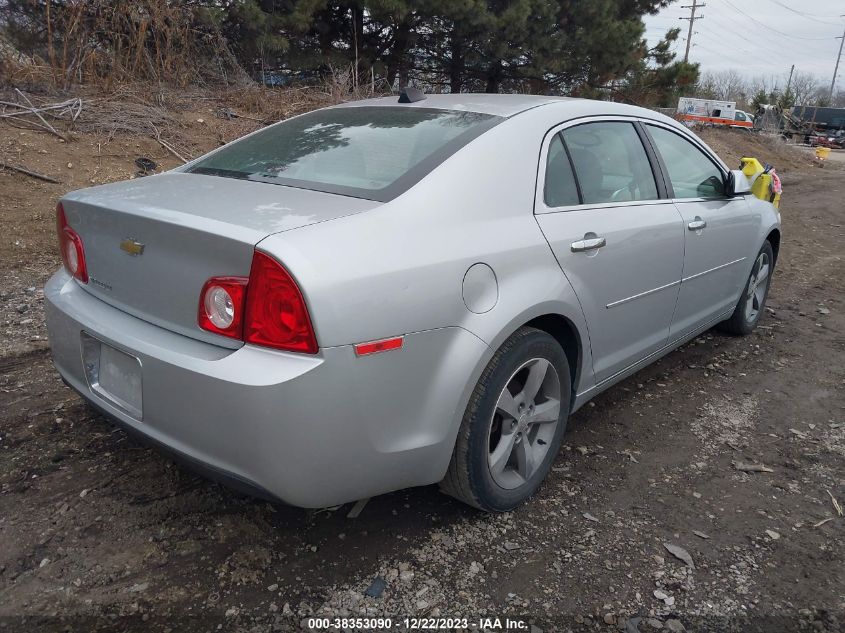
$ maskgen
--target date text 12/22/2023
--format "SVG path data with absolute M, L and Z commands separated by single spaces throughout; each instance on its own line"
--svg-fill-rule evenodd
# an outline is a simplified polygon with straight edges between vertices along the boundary
M 527 621 L 520 619 L 492 617 L 483 617 L 475 619 L 463 617 L 446 617 L 428 618 L 412 617 L 395 620 L 388 618 L 316 618 L 307 618 L 306 628 L 312 631 L 331 630 L 386 631 L 391 630 L 422 631 L 445 630 L 481 630 L 493 632 L 506 631 L 529 631 L 531 627 Z

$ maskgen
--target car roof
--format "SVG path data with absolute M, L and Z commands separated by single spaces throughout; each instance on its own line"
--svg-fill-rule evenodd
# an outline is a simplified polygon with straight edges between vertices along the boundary
M 530 110 L 538 114 L 547 109 L 553 109 L 554 113 L 542 118 L 547 124 L 553 120 L 559 122 L 587 117 L 617 116 L 630 117 L 637 117 L 666 124 L 691 137 L 699 144 L 705 147 L 712 156 L 716 158 L 724 169 L 730 169 L 722 159 L 698 137 L 676 120 L 657 111 L 638 106 L 617 102 L 579 98 L 520 94 L 457 93 L 459 94 L 428 94 L 425 99 L 409 103 L 399 104 L 397 95 L 385 97 L 352 101 L 332 106 L 337 107 L 391 106 L 405 108 L 423 108 L 449 110 L 459 110 L 493 115 L 507 118 Z M 549 106 L 541 109 L 540 106 Z
M 564 97 L 518 94 L 458 93 L 456 94 L 427 94 L 425 99 L 411 103 L 398 104 L 398 96 L 393 96 L 352 101 L 337 105 L 336 107 L 395 106 L 411 108 L 422 108 L 465 111 L 508 117 L 544 104 L 566 101 L 579 101 L 579 99 Z

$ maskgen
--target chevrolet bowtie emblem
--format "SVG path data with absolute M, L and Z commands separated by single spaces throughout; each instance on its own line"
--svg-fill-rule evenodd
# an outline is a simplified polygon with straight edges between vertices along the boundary
M 131 238 L 127 238 L 122 240 L 120 244 L 120 248 L 131 255 L 135 256 L 139 256 L 143 254 L 145 246 L 144 244 L 138 242 Z

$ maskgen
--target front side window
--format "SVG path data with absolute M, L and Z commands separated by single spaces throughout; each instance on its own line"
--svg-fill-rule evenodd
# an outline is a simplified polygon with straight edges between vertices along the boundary
M 692 143 L 681 136 L 664 128 L 649 125 L 648 129 L 663 160 L 676 198 L 717 198 L 725 195 L 724 178 L 720 169 L 699 149 Z
M 735 120 L 740 121 L 747 121 L 746 117 L 744 113 L 739 111 L 735 113 Z
M 555 134 L 549 146 L 544 187 L 544 196 L 545 204 L 550 207 L 559 207 L 579 204 L 579 198 L 571 163 L 559 135 Z
M 654 177 L 646 152 L 632 123 L 625 122 L 596 122 L 576 126 L 565 130 L 563 136 L 570 153 L 585 204 L 651 200 L 658 199 L 658 194 Z
M 229 177 L 305 188 L 382 201 L 389 200 L 408 189 L 457 150 L 500 121 L 501 117 L 471 112 L 397 106 L 362 106 L 324 109 L 286 120 L 234 143 L 200 160 L 187 170 L 192 173 Z

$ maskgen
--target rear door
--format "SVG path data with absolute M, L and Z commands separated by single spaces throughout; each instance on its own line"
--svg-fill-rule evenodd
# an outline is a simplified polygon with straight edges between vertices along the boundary
M 735 305 L 751 264 L 746 258 L 756 237 L 759 221 L 752 217 L 750 208 L 743 197 L 727 197 L 725 193 L 725 171 L 705 150 L 684 133 L 655 124 L 646 124 L 646 129 L 664 166 L 668 189 L 675 205 L 683 218 L 685 241 L 684 268 L 676 312 L 671 328 L 671 340 L 679 339 L 719 317 Z
M 682 271 L 684 231 L 680 215 L 665 193 L 662 180 L 654 177 L 655 159 L 636 122 L 603 118 L 582 123 L 565 125 L 546 138 L 543 146 L 535 207 L 536 217 L 560 265 L 576 292 L 588 324 L 596 381 L 601 382 L 663 347 L 667 341 Z

